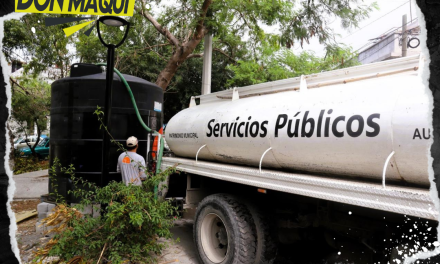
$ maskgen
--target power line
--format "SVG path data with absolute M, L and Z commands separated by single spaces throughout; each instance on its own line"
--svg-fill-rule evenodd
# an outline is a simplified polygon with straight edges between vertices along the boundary
M 402 31 L 402 34 L 398 34 L 400 35 L 394 38 L 390 41 L 388 42 L 383 46 L 370 54 L 369 55 L 368 57 L 364 58 L 365 59 L 369 58 L 370 57 L 374 54 L 386 47 L 400 37 L 403 33 Z M 404 25 L 401 26 L 396 28 L 392 33 L 396 33 L 396 31 L 404 26 Z M 333 70 L 338 68 L 344 64 L 342 63 L 337 66 L 331 69 Z M 354 56 L 348 60 L 344 62 L 346 63 L 350 61 L 356 57 L 358 56 Z M 363 46 L 355 51 L 355 52 L 361 49 L 369 44 L 370 43 L 368 43 Z M 412 21 L 405 23 L 405 25 L 412 23 Z M 408 30 L 406 31 L 410 31 L 412 30 Z
M 344 39 L 358 32 L 368 26 L 380 19 L 393 12 L 399 8 L 405 5 L 411 1 L 408 1 L 403 4 L 399 6 L 387 13 L 371 22 L 363 27 L 352 33 L 343 38 Z
M 371 45 L 373 45 L 373 43 L 368 43 L 366 44 L 354 51 L 354 53 L 357 52 L 366 46 Z
M 385 35 L 386 32 L 388 36 L 389 35 L 397 33 L 397 31 L 401 28 L 403 28 L 403 26 L 410 24 L 414 21 L 418 19 L 419 18 L 416 18 L 412 21 L 410 21 L 403 25 L 398 27 L 394 27 L 388 30 L 383 34 L 381 36 Z M 356 50 L 357 51 L 361 49 L 367 45 L 371 43 L 367 43 L 367 44 Z M 408 29 L 410 30 L 407 30 L 407 32 L 411 32 L 412 29 Z M 401 35 L 404 33 L 402 32 L 400 35 Z M 378 43 L 381 41 L 377 42 Z M 375 42 L 374 44 L 376 44 Z
M 385 35 L 390 32 L 394 30 L 394 31 L 402 27 L 403 26 L 398 27 L 393 27 L 385 32 L 379 35 L 381 36 Z M 406 25 L 411 24 L 413 22 L 418 20 L 417 16 L 416 18 L 415 18 L 410 21 L 406 23 Z

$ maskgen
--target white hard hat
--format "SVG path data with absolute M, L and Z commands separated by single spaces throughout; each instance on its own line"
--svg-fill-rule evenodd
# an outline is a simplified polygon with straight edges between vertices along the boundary
M 126 145 L 129 147 L 133 147 L 137 145 L 138 143 L 138 139 L 136 137 L 132 136 L 128 138 L 126 142 Z

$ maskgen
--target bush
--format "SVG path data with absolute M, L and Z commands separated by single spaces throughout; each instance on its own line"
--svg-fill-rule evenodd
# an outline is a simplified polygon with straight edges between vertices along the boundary
M 57 256 L 61 262 L 74 263 L 95 263 L 100 262 L 122 263 L 130 261 L 136 263 L 153 263 L 167 245 L 163 242 L 159 242 L 158 238 L 172 238 L 169 228 L 173 226 L 173 215 L 177 210 L 167 201 L 162 201 L 155 198 L 154 192 L 150 191 L 175 170 L 171 168 L 156 175 L 151 175 L 143 182 L 142 186 L 126 185 L 121 182 L 110 182 L 106 187 L 99 187 L 74 176 L 74 167 L 60 168 L 58 160 L 55 158 L 54 165 L 50 170 L 52 175 L 57 171 L 67 175 L 73 179 L 74 186 L 86 186 L 88 189 L 75 189 L 72 193 L 77 197 L 82 197 L 80 205 L 76 209 L 65 204 L 62 197 L 55 194 L 60 202 L 55 209 L 55 212 L 43 221 L 47 226 L 54 226 L 55 228 L 51 230 L 55 235 L 44 248 L 38 249 L 35 260 L 39 262 L 50 256 Z M 107 204 L 106 209 L 102 212 L 100 217 L 94 218 L 87 215 L 83 215 L 77 210 L 95 204 Z
M 55 196 L 58 204 L 53 214 L 42 220 L 42 224 L 54 227 L 50 232 L 55 232 L 54 236 L 43 248 L 39 248 L 35 253 L 35 261 L 40 262 L 50 256 L 57 256 L 61 263 L 119 263 L 154 263 L 167 244 L 159 241 L 159 238 L 171 239 L 172 235 L 169 229 L 172 227 L 177 208 L 172 206 L 170 202 L 157 199 L 156 194 L 156 187 L 175 171 L 175 166 L 157 174 L 149 174 L 147 169 L 139 164 L 147 176 L 140 186 L 112 181 L 107 186 L 101 187 L 74 176 L 75 169 L 72 164 L 68 167 L 61 167 L 59 160 L 55 157 L 50 173 L 52 189 L 57 191 L 56 175 L 71 178 L 73 185 L 73 190 L 68 193 L 82 199 L 77 209 L 66 205 L 63 197 L 56 193 L 50 194 Z M 78 209 L 83 209 L 87 206 L 94 206 L 99 203 L 102 207 L 101 216 L 96 218 L 81 214 Z M 95 112 L 102 126 L 109 135 L 112 143 L 116 144 L 121 151 L 126 151 L 122 145 L 113 138 L 102 122 L 102 112 L 99 107 Z M 162 184 L 161 189 L 168 188 Z
M 14 175 L 16 175 L 24 173 L 36 171 L 48 169 L 49 167 L 49 162 L 44 160 L 40 161 L 38 159 L 31 157 L 25 158 L 15 157 L 14 162 L 14 166 L 13 171 Z

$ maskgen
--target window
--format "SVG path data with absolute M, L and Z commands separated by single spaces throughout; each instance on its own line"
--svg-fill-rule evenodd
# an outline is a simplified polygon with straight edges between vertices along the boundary
M 46 142 L 47 144 L 48 139 L 46 138 L 41 141 L 40 142 L 38 145 L 39 146 L 45 146 Z

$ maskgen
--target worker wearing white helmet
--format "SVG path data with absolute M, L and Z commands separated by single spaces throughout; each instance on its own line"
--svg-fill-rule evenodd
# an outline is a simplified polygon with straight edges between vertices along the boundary
M 126 143 L 126 147 L 127 151 L 122 153 L 121 154 L 118 159 L 117 171 L 121 173 L 122 177 L 122 181 L 128 186 L 130 184 L 137 185 L 141 186 L 141 180 L 146 178 L 145 170 L 146 168 L 145 163 L 145 159 L 140 155 L 136 153 L 138 146 L 138 139 L 133 136 L 127 139 Z

